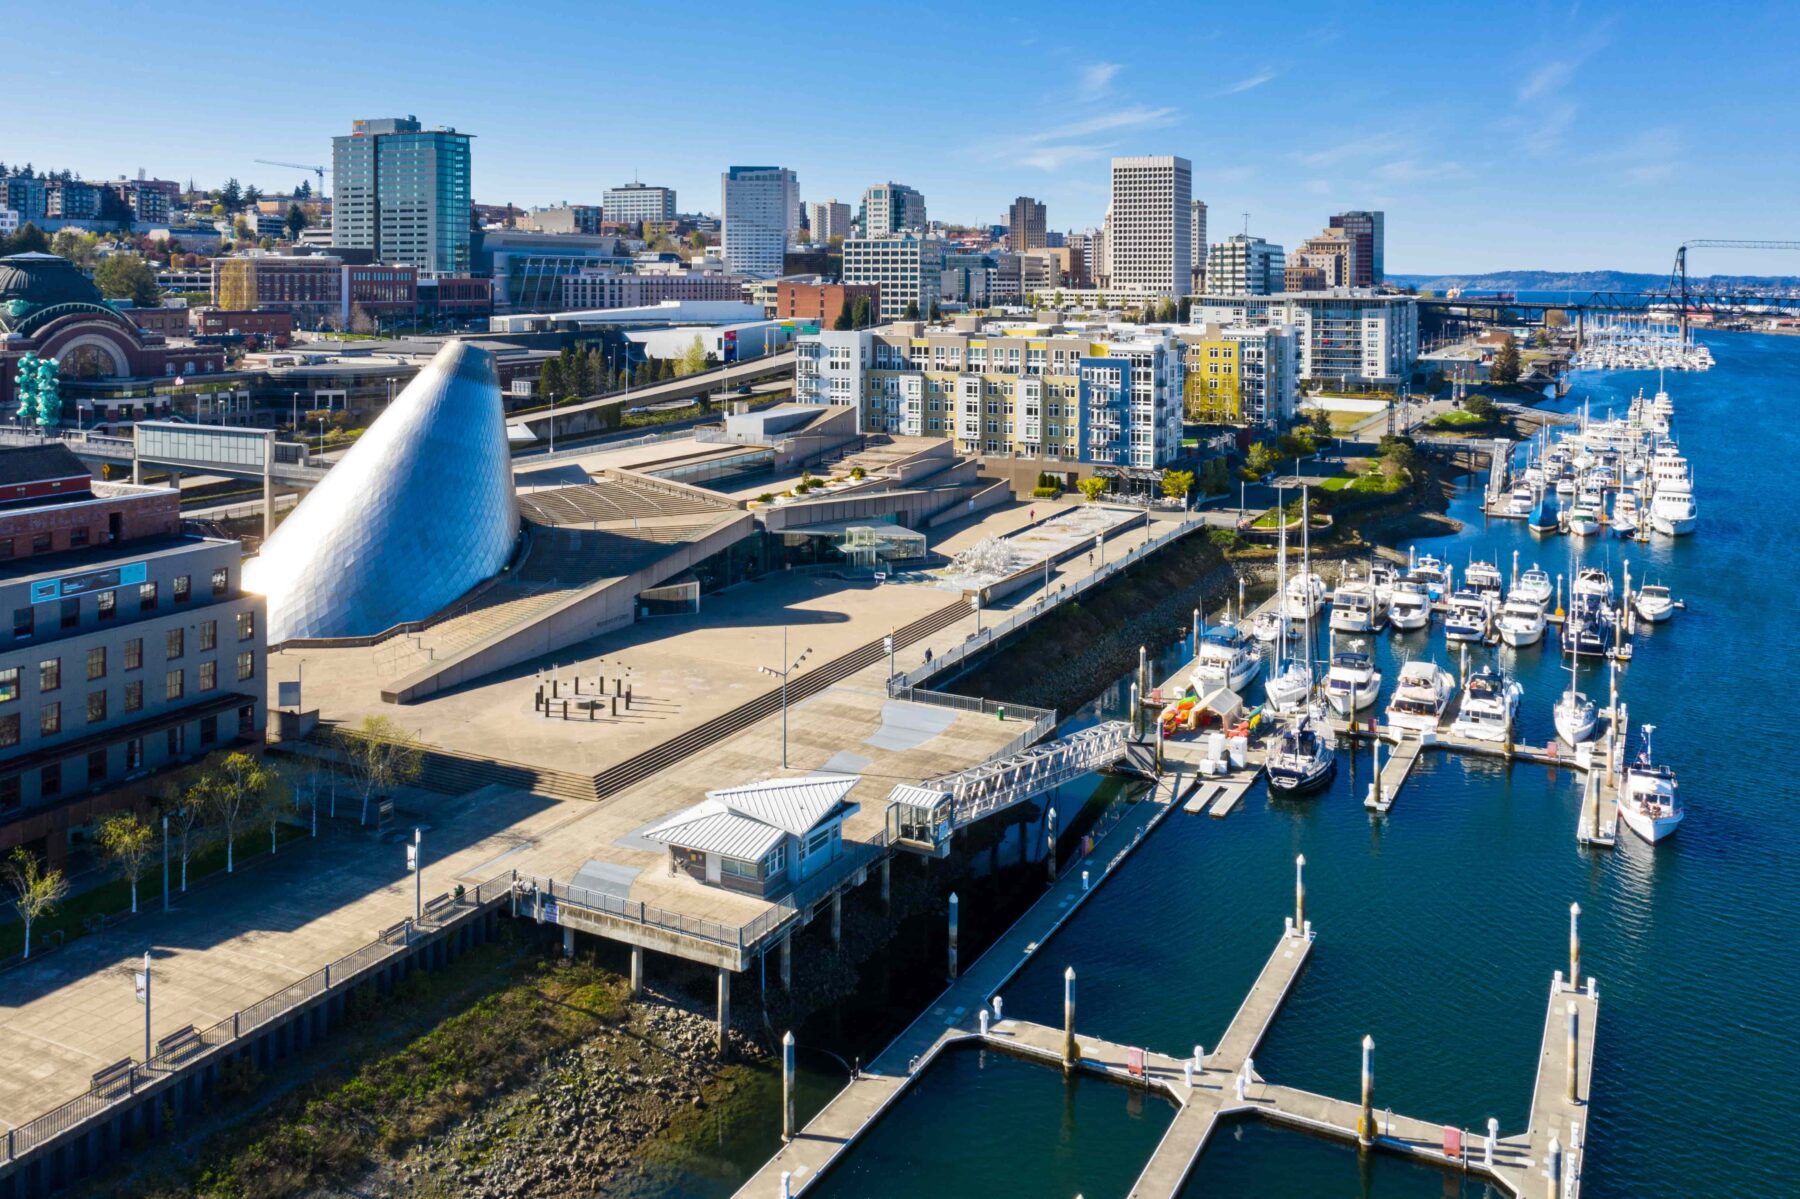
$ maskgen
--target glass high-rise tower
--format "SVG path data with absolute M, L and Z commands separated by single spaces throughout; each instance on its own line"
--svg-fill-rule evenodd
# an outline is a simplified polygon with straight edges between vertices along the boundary
M 470 270 L 471 136 L 448 128 L 424 129 L 416 117 L 354 120 L 351 134 L 333 138 L 333 245 L 372 251 L 377 261 L 410 266 L 432 275 L 466 274 Z

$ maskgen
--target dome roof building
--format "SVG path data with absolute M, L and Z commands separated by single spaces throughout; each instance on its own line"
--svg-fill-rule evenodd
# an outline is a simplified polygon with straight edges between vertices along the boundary
M 490 352 L 455 340 L 446 345 L 277 529 L 246 569 L 245 586 L 268 598 L 268 635 L 271 646 L 291 639 L 369 636 L 398 624 L 427 617 L 505 567 L 519 535 L 520 524 L 495 363 Z

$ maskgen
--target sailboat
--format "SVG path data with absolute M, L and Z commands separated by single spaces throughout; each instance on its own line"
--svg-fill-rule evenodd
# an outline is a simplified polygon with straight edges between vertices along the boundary
M 1312 636 L 1311 622 L 1315 609 L 1301 605 L 1297 615 L 1301 622 L 1304 664 L 1290 657 L 1285 667 L 1281 667 L 1281 642 L 1277 642 L 1276 669 L 1265 682 L 1265 694 L 1269 706 L 1277 712 L 1286 714 L 1298 711 L 1311 699 L 1313 683 L 1310 655 Z M 1302 579 L 1312 578 L 1310 570 L 1309 543 L 1306 527 L 1309 521 L 1306 494 L 1303 486 L 1302 509 L 1303 550 Z M 1285 551 L 1282 566 L 1283 584 L 1276 600 L 1286 614 L 1291 618 L 1296 614 L 1287 612 L 1289 595 L 1285 582 Z
M 1559 697 L 1554 707 L 1554 721 L 1558 736 L 1573 748 L 1593 739 L 1597 723 L 1596 705 L 1577 689 L 1577 659 L 1574 653 L 1568 653 L 1571 676 L 1569 688 Z

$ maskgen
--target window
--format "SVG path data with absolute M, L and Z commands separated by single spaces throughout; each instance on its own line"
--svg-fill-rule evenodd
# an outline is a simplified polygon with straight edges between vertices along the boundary
M 777 844 L 763 859 L 762 863 L 764 876 L 771 877 L 782 873 L 785 869 L 785 844 Z
M 48 798 L 60 795 L 62 789 L 61 770 L 61 763 L 56 763 L 40 768 L 40 798 Z
M 255 656 L 253 652 L 246 651 L 237 654 L 237 679 L 242 681 L 251 679 L 255 677 Z
M 217 622 L 209 620 L 201 623 L 200 628 L 200 650 L 204 652 L 216 649 L 217 643 Z
M 142 737 L 128 739 L 125 745 L 125 767 L 127 771 L 138 769 L 143 766 L 143 746 Z
M 60 658 L 51 658 L 40 661 L 39 666 L 39 692 L 51 692 L 59 689 L 61 676 L 60 665 Z
M 199 664 L 197 689 L 200 693 L 215 690 L 217 683 L 217 662 L 208 660 Z
M 199 723 L 199 738 L 202 746 L 209 746 L 217 741 L 217 715 L 210 715 L 201 719 Z
M 211 579 L 212 596 L 216 599 L 225 597 L 229 591 L 229 569 L 222 567 L 213 571 Z
M 124 693 L 124 709 L 127 713 L 140 711 L 143 706 L 143 685 L 142 680 L 133 680 L 126 683 Z
M 124 648 L 124 669 L 128 671 L 140 669 L 143 663 L 143 642 L 141 638 L 133 638 L 126 642 Z
M 35 610 L 30 607 L 15 609 L 13 623 L 15 640 L 21 640 L 33 636 L 35 625 Z
M 5 538 L 0 538 L 0 559 L 9 559 L 15 556 L 14 539 L 10 537 Z
M 86 666 L 86 678 L 91 681 L 104 678 L 107 672 L 106 651 L 104 646 L 90 648 L 87 653 Z
M 49 552 L 52 548 L 52 535 L 46 531 L 32 535 L 32 550 L 34 554 Z
M 166 734 L 166 751 L 168 756 L 172 758 L 181 756 L 185 751 L 185 725 L 178 725 L 167 729 Z
M 21 689 L 21 673 L 19 667 L 9 667 L 0 670 L 0 703 L 11 702 L 18 699 Z
M 66 629 L 77 627 L 80 621 L 80 602 L 79 597 L 62 599 L 60 609 L 60 627 Z
M 14 775 L 0 779 L 0 812 L 10 811 L 21 806 L 22 802 L 22 788 L 20 776 Z
M 147 582 L 139 585 L 138 593 L 140 611 L 147 611 L 156 609 L 158 599 L 158 585 L 154 582 Z
M 814 830 L 807 836 L 804 852 L 805 856 L 810 856 L 828 847 L 832 840 L 834 827 L 823 827 Z
M 0 716 L 0 747 L 10 747 L 18 745 L 21 739 L 21 721 L 19 713 L 9 713 Z
M 104 781 L 108 773 L 108 757 L 106 749 L 97 749 L 90 752 L 87 756 L 87 783 L 91 786 Z
M 255 620 L 253 611 L 247 611 L 237 614 L 236 618 L 237 628 L 237 633 L 239 640 L 248 640 L 253 638 L 255 634 Z
M 241 706 L 238 710 L 238 734 L 243 735 L 248 735 L 253 733 L 255 729 L 255 706 L 251 704 Z
M 58 734 L 61 730 L 61 721 L 60 702 L 56 701 L 40 706 L 40 735 L 49 736 Z
M 184 672 L 180 668 L 167 672 L 165 684 L 165 699 L 171 701 L 183 698 L 185 691 L 185 679 Z
M 85 526 L 70 531 L 68 544 L 70 548 L 82 547 L 89 544 L 90 532 Z
M 191 595 L 191 581 L 189 575 L 180 575 L 173 578 L 173 596 L 174 602 L 179 603 L 187 602 Z
M 183 657 L 185 642 L 183 629 L 178 627 L 167 630 L 165 658 L 169 660 L 176 660 Z
M 722 875 L 731 876 L 755 880 L 760 877 L 760 868 L 757 862 L 744 861 L 723 856 L 720 860 L 720 871 Z
M 104 689 L 88 693 L 86 704 L 87 722 L 91 724 L 100 722 L 105 720 L 107 715 L 107 693 Z

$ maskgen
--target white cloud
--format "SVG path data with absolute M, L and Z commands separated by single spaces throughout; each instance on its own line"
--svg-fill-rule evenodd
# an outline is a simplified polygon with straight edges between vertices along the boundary
M 1084 100 L 1092 100 L 1100 98 L 1110 91 L 1113 79 L 1121 69 L 1120 63 L 1100 62 L 1083 67 L 1079 73 L 1078 96 Z
M 1071 164 L 1101 157 L 1116 146 L 1115 141 L 1093 141 L 1096 135 L 1167 126 L 1179 119 L 1179 110 L 1172 107 L 1152 107 L 1137 105 L 1104 113 L 1016 138 L 998 147 L 978 147 L 982 153 L 997 152 L 1016 164 L 1046 171 L 1054 171 Z
M 1293 155 L 1294 160 L 1305 166 L 1316 168 L 1330 168 L 1356 159 L 1386 157 L 1404 152 L 1410 144 L 1408 139 L 1395 132 L 1387 131 L 1374 133 L 1317 150 Z
M 1547 62 L 1531 75 L 1519 89 L 1518 96 L 1519 103 L 1528 103 L 1549 96 L 1560 90 L 1572 77 L 1578 64 L 1578 60 L 1560 59 Z
M 1222 96 L 1240 94 L 1257 88 L 1273 80 L 1278 76 L 1279 72 L 1272 68 L 1266 68 L 1248 77 L 1226 87 L 1215 94 Z
M 1312 194 L 1321 196 L 1330 194 L 1331 186 L 1330 181 L 1323 179 L 1308 180 L 1304 185 L 1305 190 Z
M 1438 162 L 1422 162 L 1413 158 L 1402 158 L 1382 164 L 1374 173 L 1376 178 L 1389 183 L 1414 183 L 1462 177 L 1468 173 L 1462 164 L 1453 160 Z

